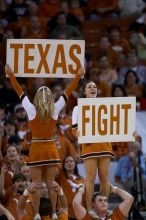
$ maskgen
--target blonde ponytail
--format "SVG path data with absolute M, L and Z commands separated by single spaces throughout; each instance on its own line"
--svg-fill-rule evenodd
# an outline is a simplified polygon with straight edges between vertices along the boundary
M 54 110 L 54 102 L 53 97 L 51 91 L 48 87 L 44 86 L 42 87 L 40 87 L 37 92 L 34 98 L 34 104 L 36 108 L 37 115 L 43 122 L 50 119 L 52 117 Z

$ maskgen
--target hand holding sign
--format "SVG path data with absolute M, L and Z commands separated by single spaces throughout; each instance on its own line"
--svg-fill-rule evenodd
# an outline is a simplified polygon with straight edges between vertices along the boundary
M 83 76 L 85 75 L 85 69 L 81 67 L 80 67 L 77 73 L 78 75 Z
M 13 75 L 13 72 L 9 65 L 7 64 L 6 63 L 5 69 L 5 73 L 10 76 L 12 73 Z

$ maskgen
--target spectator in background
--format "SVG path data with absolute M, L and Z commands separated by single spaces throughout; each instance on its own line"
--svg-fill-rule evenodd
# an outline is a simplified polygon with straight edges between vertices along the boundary
M 14 0 L 11 5 L 7 8 L 6 12 L 5 12 L 7 20 L 10 22 L 17 21 L 21 19 L 21 17 L 25 16 L 27 12 L 27 10 L 28 4 L 27 6 L 26 1 L 22 0 Z
M 19 103 L 19 100 L 15 92 L 12 88 L 12 87 L 8 78 L 7 77 L 4 81 L 3 79 L 0 89 L 0 106 L 2 106 L 5 102 L 5 106 L 6 110 L 11 112 L 12 114 L 15 105 Z M 6 59 L 6 54 L 5 56 L 6 50 L 6 45 L 7 39 L 14 39 L 15 37 L 13 32 L 9 30 L 8 30 L 3 34 L 2 45 L 2 62 L 5 63 Z
M 16 134 L 16 127 L 14 121 L 13 121 L 9 119 L 5 121 L 4 126 L 4 130 L 5 134 L 3 135 L 7 136 L 7 141 L 9 138 L 9 137 Z
M 143 0 L 118 0 L 118 5 L 120 12 L 120 17 L 136 16 L 141 15 L 142 12 L 145 7 L 145 4 Z
M 107 57 L 105 56 L 100 56 L 102 57 L 98 58 L 98 70 L 100 74 L 100 82 L 105 82 L 110 85 L 116 82 L 118 78 L 118 76 L 117 71 L 113 68 L 111 66 Z
M 146 54 L 146 6 L 144 10 L 143 11 L 143 12 L 140 17 L 139 16 L 136 20 L 135 19 L 132 23 L 130 27 L 131 35 L 129 40 L 132 46 L 135 50 L 137 53 L 138 58 L 144 60 L 145 60 Z
M 129 43 L 127 39 L 122 37 L 121 35 L 121 31 L 119 27 L 120 26 L 112 26 L 108 29 L 109 35 L 109 36 L 111 44 L 112 49 L 117 53 L 122 56 L 127 55 L 130 50 L 130 48 L 131 48 Z
M 31 182 L 30 172 L 30 168 L 28 167 L 26 163 L 22 163 L 24 164 L 21 164 L 19 168 L 19 172 L 23 174 L 26 178 L 26 179 L 28 186 Z M 48 190 L 47 193 L 48 195 Z
M 132 70 L 136 72 L 137 76 L 139 79 L 139 83 L 143 84 L 144 83 L 146 82 L 146 66 L 140 65 L 139 62 L 138 58 L 134 50 L 131 50 L 128 54 L 126 61 L 126 62 L 125 66 L 123 66 L 119 69 L 119 73 L 118 82 L 116 83 L 123 84 L 124 84 L 124 81 L 125 75 L 128 70 Z
M 23 219 L 28 220 L 32 220 L 34 215 L 34 211 L 32 205 L 32 203 L 30 197 L 27 196 L 31 194 L 29 192 L 33 192 L 37 189 L 34 187 L 36 187 L 34 183 L 32 183 L 28 186 L 27 187 L 27 182 L 25 177 L 23 174 L 19 173 L 18 173 L 14 175 L 12 179 L 12 184 L 10 188 L 6 191 L 1 186 L 0 192 L 2 192 L 3 198 L 4 200 L 5 198 L 6 206 L 15 218 L 15 220 L 21 220 Z M 24 204 L 23 209 L 21 207 L 22 205 L 22 201 L 20 205 L 19 204 L 23 196 L 27 200 L 25 206 Z M 3 182 L 3 180 L 1 177 L 0 182 Z M 26 191 L 27 193 L 28 191 L 27 195 L 26 197 Z M 3 184 L 4 186 L 4 183 Z
M 51 214 L 52 210 L 51 203 L 49 198 L 47 186 L 45 182 L 42 182 L 40 192 L 41 192 L 40 201 L 39 212 L 42 220 L 45 220 L 50 219 Z
M 20 137 L 16 134 L 17 135 L 11 135 L 8 140 L 8 146 L 12 146 L 16 147 L 17 150 L 19 155 L 21 155 L 21 141 Z
M 3 157 L 6 153 L 7 148 L 8 144 L 8 141 L 11 136 L 16 135 L 16 128 L 15 123 L 11 120 L 6 120 L 4 124 L 4 132 L 1 138 L 1 150 Z
M 33 214 L 31 208 L 33 208 L 29 205 L 31 205 L 31 193 L 32 195 L 36 188 L 35 184 L 31 183 L 24 191 L 18 202 L 18 206 L 17 204 L 18 209 L 21 214 L 22 219 L 17 219 L 20 220 L 34 220 L 32 219 L 38 220 L 38 218 L 33 218 Z M 68 219 L 68 208 L 66 198 L 62 189 L 58 184 L 58 183 L 54 181 L 50 181 L 49 186 L 50 189 L 54 191 L 57 195 L 58 207 L 57 209 L 58 219 Z M 41 185 L 43 186 L 41 189 L 41 202 L 39 208 L 39 212 L 42 220 L 46 220 L 51 219 L 52 208 L 50 200 L 48 199 L 47 188 L 45 185 Z M 29 214 L 26 215 L 27 211 Z M 23 213 L 23 218 L 22 216 Z
M 141 170 L 142 176 L 143 185 L 145 188 L 146 182 L 146 172 L 144 156 L 142 154 L 141 146 L 140 142 L 136 141 L 134 142 L 129 143 L 129 151 L 128 155 L 121 157 L 118 162 L 117 167 L 115 174 L 115 180 L 116 182 L 124 187 L 124 189 L 130 192 L 131 188 L 134 184 L 134 169 L 136 169 L 137 181 L 139 178 L 139 176 L 138 175 Z M 140 162 L 140 165 L 138 161 L 138 159 Z M 139 159 L 138 158 L 139 156 Z
M 112 49 L 111 44 L 109 38 L 109 36 L 105 34 L 104 34 L 99 38 L 99 42 L 97 50 L 97 54 L 99 54 L 101 56 L 106 56 L 108 59 L 110 64 L 113 68 L 117 68 L 121 66 L 121 59 L 117 53 Z
M 52 88 L 52 90 L 54 101 L 57 101 L 59 97 L 60 97 L 63 92 L 63 85 L 58 82 L 59 83 L 53 83 Z
M 30 1 L 28 5 L 27 11 L 27 15 L 24 17 L 22 17 L 22 20 L 27 18 L 28 20 L 29 16 L 37 16 L 38 15 L 39 5 L 35 2 L 37 1 Z
M 143 59 L 144 60 L 146 56 L 146 34 L 145 32 L 141 30 L 142 31 L 138 30 L 140 31 L 136 31 L 132 33 L 129 40 L 133 48 L 136 50 L 138 58 L 141 59 Z
M 14 24 L 9 27 L 13 26 L 12 27 L 12 29 L 14 29 L 19 35 L 22 39 L 24 36 L 24 34 L 29 34 L 30 37 L 31 35 L 31 31 L 33 35 L 34 33 L 34 38 L 36 38 L 35 36 L 37 35 L 38 31 L 37 29 L 35 33 L 35 31 L 34 29 L 39 27 L 39 30 L 40 28 L 42 32 L 41 36 L 39 32 L 40 39 L 42 35 L 43 36 L 46 31 L 47 21 L 48 23 L 49 19 L 48 17 L 40 16 L 39 13 L 39 7 L 37 3 L 31 0 L 28 6 L 27 14 Z M 31 22 L 34 23 L 34 27 L 33 28 L 33 23 L 31 26 L 30 22 L 30 19 L 32 20 Z M 33 17 L 37 17 L 38 25 L 35 22 L 36 18 Z M 33 38 L 33 36 L 29 38 Z
M 18 172 L 19 168 L 19 167 L 22 163 L 20 159 L 20 156 L 18 150 L 15 146 L 11 145 L 7 147 L 6 156 L 4 158 L 4 163 L 6 166 L 9 172 L 10 171 L 12 175 L 12 176 Z
M 140 110 L 142 111 L 146 110 L 146 84 L 144 85 L 143 96 L 140 101 Z
M 14 39 L 15 37 L 14 32 L 10 29 L 6 28 L 6 29 L 3 34 L 2 37 L 2 43 L 0 49 L 2 50 L 0 51 L 1 55 L 0 53 L 1 58 L 1 62 L 4 63 L 6 62 L 6 47 L 7 39 Z
M 6 10 L 8 7 L 12 2 L 11 0 L 10 1 L 2 0 L 0 2 L 0 12 L 3 14 Z
M 146 5 L 145 7 L 142 14 L 137 18 L 135 22 L 138 26 L 138 27 L 142 27 L 146 25 Z M 146 1 L 144 0 L 143 1 L 146 3 Z
M 87 1 L 87 5 L 89 10 L 90 15 L 90 19 L 93 20 L 97 20 L 101 19 L 105 17 L 117 17 L 117 12 L 116 14 L 117 8 L 117 0 L 110 0 L 112 1 L 106 0 L 99 1 L 97 0 L 89 0 L 91 1 Z
M 70 10 L 73 15 L 81 21 L 84 21 L 84 14 L 82 8 L 80 6 L 79 0 L 71 0 L 70 3 Z
M 30 143 L 27 143 L 31 140 L 29 139 L 27 139 L 28 132 L 31 132 L 29 130 L 25 131 L 21 131 L 21 134 L 19 130 L 19 136 L 18 134 L 10 136 L 8 140 L 8 145 L 11 146 L 9 145 L 15 146 L 18 151 L 20 158 L 21 161 L 26 162 L 28 159 L 28 152 Z
M 49 198 L 47 186 L 45 182 L 43 181 L 42 180 L 40 192 L 41 192 L 41 198 Z
M 126 97 L 127 95 L 123 85 L 117 84 L 115 85 L 113 85 L 112 90 L 112 97 Z
M 17 104 L 14 109 L 14 113 L 15 123 L 17 129 L 17 133 L 20 139 L 24 139 L 22 138 L 26 135 L 28 128 L 27 120 L 28 122 L 27 114 L 22 104 Z
M 21 38 L 40 39 L 46 39 L 47 37 L 47 32 L 44 27 L 41 26 L 41 22 L 39 17 L 37 16 L 31 16 L 29 19 L 29 24 L 27 26 L 23 26 L 23 29 L 21 31 Z
M 62 1 L 61 3 L 60 10 L 58 11 L 64 12 L 66 14 L 67 22 L 69 25 L 72 25 L 79 28 L 81 26 L 81 22 L 78 18 L 78 17 L 74 15 L 70 9 L 69 4 L 69 2 L 67 1 Z
M 61 39 L 60 36 L 60 35 L 65 34 L 67 40 L 68 39 L 82 39 L 82 37 L 81 33 L 77 28 L 73 26 L 68 24 L 67 22 L 67 18 L 65 13 L 64 12 L 60 12 L 55 16 L 54 21 L 55 19 L 55 25 L 49 33 L 49 38 L 53 39 L 57 39 L 57 38 Z
M 68 155 L 70 156 L 65 157 L 62 163 L 62 170 L 60 171 L 58 175 L 57 180 L 59 184 L 62 188 L 67 199 L 68 205 L 68 211 L 69 219 L 75 219 L 75 216 L 72 204 L 73 200 L 73 199 L 79 188 L 80 187 L 84 184 L 85 181 L 84 178 L 79 175 L 76 161 L 75 160 L 72 156 Z
M 15 21 L 9 24 L 9 29 L 12 30 L 17 38 L 20 38 L 24 35 L 22 35 L 24 27 L 28 26 L 29 24 L 29 20 L 31 16 L 37 16 L 38 14 L 38 5 L 34 2 L 30 1 L 30 2 L 27 9 L 27 14 L 26 12 L 25 16 L 23 16 L 17 21 Z
M 39 15 L 42 16 L 51 18 L 57 14 L 60 8 L 61 2 L 60 0 L 44 0 L 40 2 L 39 9 Z
M 9 190 L 12 185 L 12 182 L 13 174 L 9 169 L 8 171 L 8 167 L 7 164 L 3 163 L 3 161 L 2 161 L 0 169 L 0 189 L 3 189 L 0 191 L 0 195 L 1 201 L 5 202 L 2 200 L 3 195 L 5 192 L 5 191 Z
M 146 36 L 146 5 L 145 7 L 142 14 L 131 24 L 130 30 L 133 31 L 140 31 L 138 30 L 142 31 L 145 36 Z M 146 4 L 146 1 L 142 0 L 145 2 Z
M 127 96 L 136 96 L 137 101 L 139 101 L 143 94 L 143 87 L 145 87 L 141 84 L 139 84 L 139 79 L 135 71 L 131 70 L 129 70 L 128 72 L 127 70 L 125 77 L 124 86 Z

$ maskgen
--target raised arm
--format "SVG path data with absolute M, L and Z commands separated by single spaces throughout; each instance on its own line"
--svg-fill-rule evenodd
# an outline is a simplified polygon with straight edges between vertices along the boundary
M 7 75 L 9 75 L 11 83 L 13 87 L 13 88 L 16 92 L 22 102 L 22 104 L 24 108 L 27 113 L 29 120 L 32 120 L 36 115 L 36 111 L 34 105 L 30 102 L 28 98 L 25 94 L 21 86 L 16 79 L 14 74 L 12 70 L 8 64 L 5 67 L 5 71 Z
M 8 209 L 6 209 L 1 203 L 0 206 L 0 212 L 5 215 L 6 215 L 8 220 L 15 220 L 14 216 L 10 213 Z
M 119 208 L 121 212 L 124 216 L 127 216 L 129 211 L 130 211 L 132 205 L 134 201 L 134 200 L 133 196 L 124 190 L 119 188 L 120 187 L 118 187 L 111 185 L 111 192 L 115 193 L 120 196 L 123 201 L 119 204 Z
M 59 212 L 60 214 L 64 213 L 67 217 L 68 215 L 68 206 L 67 201 L 62 189 L 56 181 L 50 181 L 49 185 L 49 189 L 50 189 L 54 190 L 57 194 L 58 196 L 59 208 Z
M 84 76 L 85 72 L 84 68 L 80 67 L 80 68 L 77 73 L 75 77 L 70 84 L 65 90 L 64 92 L 67 97 L 67 99 L 76 88 L 81 77 Z
M 5 180 L 5 176 L 7 172 L 7 168 L 6 164 L 3 164 L 2 168 L 1 166 L 0 180 L 0 193 L 1 197 L 4 197 L 6 194 L 6 192 L 4 188 Z
M 28 198 L 29 196 L 30 198 L 30 195 L 36 191 L 37 188 L 38 190 L 38 186 L 36 182 L 31 182 L 24 191 L 18 203 L 18 208 L 19 210 L 23 210 L 25 208 L 26 202 Z
M 9 75 L 11 83 L 13 88 L 16 92 L 20 99 L 21 99 L 24 93 L 24 92 L 21 86 L 16 79 L 14 74 L 12 70 L 8 64 L 5 66 L 5 72 L 8 76 Z
M 75 215 L 78 220 L 83 219 L 86 215 L 87 214 L 86 209 L 82 206 L 82 202 L 84 191 L 84 187 L 86 186 L 82 186 L 75 195 L 73 201 L 73 207 Z

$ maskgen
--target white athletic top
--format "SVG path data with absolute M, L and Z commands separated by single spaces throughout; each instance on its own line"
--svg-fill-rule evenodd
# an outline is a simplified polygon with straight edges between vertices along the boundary
M 22 104 L 24 108 L 27 113 L 28 117 L 29 120 L 33 120 L 36 116 L 36 111 L 35 107 L 29 100 L 27 96 L 25 96 L 22 101 Z M 63 108 L 65 105 L 65 100 L 63 96 L 60 96 L 60 97 L 56 103 L 54 103 L 54 107 L 55 107 L 52 118 L 55 120 L 59 119 L 58 118 L 59 113 Z

